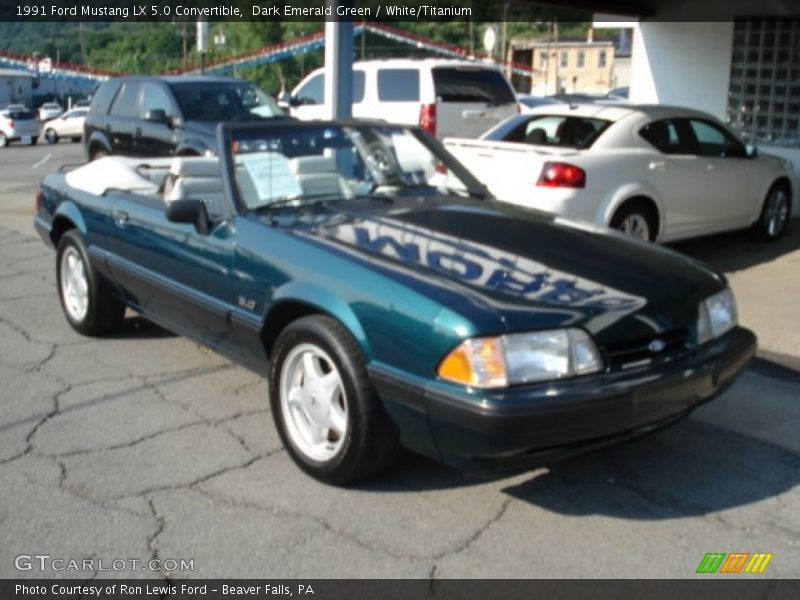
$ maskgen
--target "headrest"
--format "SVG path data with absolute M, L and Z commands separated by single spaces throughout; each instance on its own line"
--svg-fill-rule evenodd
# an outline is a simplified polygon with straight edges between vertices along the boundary
M 177 157 L 173 159 L 170 169 L 170 173 L 178 177 L 221 177 L 219 159 L 215 157 Z

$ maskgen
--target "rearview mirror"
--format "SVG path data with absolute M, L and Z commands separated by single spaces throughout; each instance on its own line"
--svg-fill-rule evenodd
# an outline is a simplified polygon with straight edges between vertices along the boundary
M 196 199 L 183 199 L 168 202 L 166 214 L 168 221 L 178 223 L 184 223 L 193 224 L 197 232 L 202 235 L 207 235 L 209 232 L 210 224 L 205 204 L 202 200 Z
M 147 121 L 166 124 L 170 124 L 171 120 L 163 109 L 155 109 L 148 111 L 145 115 L 145 120 Z

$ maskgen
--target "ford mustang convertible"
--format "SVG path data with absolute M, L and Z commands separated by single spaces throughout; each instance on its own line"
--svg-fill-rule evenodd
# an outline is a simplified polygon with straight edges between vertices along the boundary
M 121 325 L 127 307 L 267 377 L 272 414 L 285 447 L 298 466 L 321 481 L 342 485 L 374 474 L 389 465 L 401 446 L 461 468 L 529 467 L 645 434 L 679 419 L 729 386 L 755 353 L 756 337 L 738 324 L 734 299 L 722 276 L 691 259 L 599 227 L 497 202 L 471 174 L 424 131 L 379 122 L 226 123 L 218 127 L 219 156 L 140 159 L 109 157 L 46 176 L 37 196 L 36 228 L 45 242 L 55 247 L 58 292 L 67 322 L 82 335 L 101 335 Z

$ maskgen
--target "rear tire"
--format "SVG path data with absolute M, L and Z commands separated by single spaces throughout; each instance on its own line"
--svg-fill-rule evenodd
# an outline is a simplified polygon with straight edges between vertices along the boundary
M 765 198 L 759 218 L 752 228 L 757 238 L 766 241 L 776 241 L 784 234 L 788 227 L 791 216 L 791 191 L 787 184 L 779 182 L 772 185 Z
M 4 148 L 4 147 L 8 146 L 8 139 L 5 134 L 0 132 L 0 148 Z
M 125 304 L 113 296 L 110 285 L 91 265 L 81 236 L 73 229 L 64 233 L 59 241 L 56 257 L 56 270 L 59 298 L 66 318 L 71 327 L 83 335 L 95 336 L 112 331 L 120 327 L 124 319 Z
M 657 233 L 657 224 L 648 206 L 642 202 L 630 201 L 619 208 L 610 222 L 610 227 L 640 240 L 651 242 L 655 241 Z
M 282 331 L 275 343 L 269 374 L 269 393 L 274 421 L 284 445 L 294 462 L 309 475 L 328 484 L 345 485 L 370 476 L 388 467 L 394 460 L 399 449 L 398 435 L 368 377 L 364 360 L 357 343 L 341 324 L 328 316 L 312 315 L 294 321 Z

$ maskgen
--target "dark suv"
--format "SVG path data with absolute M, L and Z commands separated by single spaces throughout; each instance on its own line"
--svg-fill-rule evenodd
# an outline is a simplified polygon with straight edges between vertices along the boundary
M 220 121 L 243 120 L 283 117 L 283 112 L 272 98 L 251 83 L 238 78 L 193 76 L 158 77 L 134 76 L 113 79 L 101 84 L 94 96 L 85 123 L 85 149 L 89 160 L 112 154 L 136 156 L 202 155 L 210 153 L 217 154 L 215 128 Z

